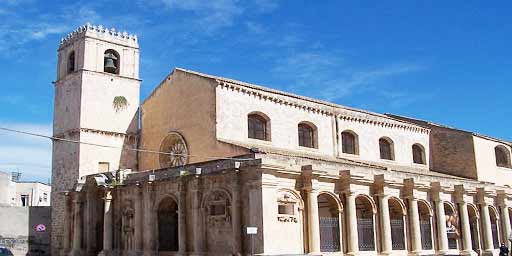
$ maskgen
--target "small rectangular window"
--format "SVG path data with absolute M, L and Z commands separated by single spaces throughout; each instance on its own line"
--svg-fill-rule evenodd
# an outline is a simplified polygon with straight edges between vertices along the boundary
M 288 203 L 286 204 L 279 204 L 278 207 L 278 214 L 293 215 L 294 215 L 294 204 Z
M 220 216 L 225 215 L 226 212 L 225 205 L 221 204 L 212 204 L 214 205 L 210 205 L 210 215 L 213 216 Z
M 109 170 L 109 162 L 99 162 L 98 165 L 98 171 L 101 172 L 109 172 L 110 168 Z

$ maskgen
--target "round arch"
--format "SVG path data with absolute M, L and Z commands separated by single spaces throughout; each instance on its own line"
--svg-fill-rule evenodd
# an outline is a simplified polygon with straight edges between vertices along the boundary
M 156 208 L 157 223 L 156 225 L 158 246 L 157 249 L 159 251 L 170 252 L 174 252 L 179 251 L 179 203 L 174 197 L 170 196 L 163 196 L 158 202 L 158 204 L 155 204 Z
M 407 209 L 404 203 L 400 198 L 394 196 L 390 196 L 392 197 L 389 197 L 388 202 L 393 201 L 397 202 L 400 206 L 402 211 L 402 213 L 404 216 L 407 215 Z
M 175 194 L 171 193 L 166 193 L 164 194 L 160 194 L 156 196 L 155 202 L 153 206 L 153 210 L 156 211 L 157 211 L 160 204 L 164 200 L 169 198 L 173 200 L 178 204 L 179 202 L 178 198 Z
M 318 193 L 318 197 L 319 196 L 323 194 L 330 196 L 336 203 L 339 210 L 341 213 L 344 209 L 343 205 L 342 203 L 338 196 L 334 193 L 327 191 L 321 191 Z
M 372 197 L 369 196 L 365 194 L 359 194 L 355 197 L 355 201 L 356 200 L 361 197 L 367 200 L 370 204 L 372 208 L 372 213 L 375 214 L 377 213 L 377 206 L 375 202 Z
M 221 188 L 216 188 L 208 190 L 206 193 L 203 193 L 209 195 L 205 197 L 202 202 L 201 205 L 201 206 L 204 210 L 208 205 L 209 200 L 216 194 L 219 193 L 225 196 L 229 203 L 233 200 L 232 199 L 231 195 L 227 189 Z
M 423 205 L 428 211 L 428 216 L 432 217 L 433 215 L 433 210 L 429 202 L 423 199 L 419 199 L 418 202 L 418 207 L 420 204 Z

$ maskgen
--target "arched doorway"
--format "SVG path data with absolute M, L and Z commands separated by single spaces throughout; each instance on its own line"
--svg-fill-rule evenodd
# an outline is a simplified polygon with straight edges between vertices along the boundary
M 356 197 L 356 216 L 357 220 L 358 240 L 358 246 L 360 251 L 375 251 L 375 240 L 374 215 L 375 211 L 374 205 L 370 198 L 362 195 Z
M 179 251 L 178 230 L 178 207 L 177 203 L 173 198 L 167 197 L 160 202 L 157 213 L 158 217 L 158 251 Z
M 454 250 L 458 249 L 458 241 L 460 237 L 460 233 L 458 217 L 455 212 L 454 207 L 450 204 L 445 202 L 444 205 L 445 214 L 446 222 L 446 226 L 448 242 L 448 248 Z
M 489 208 L 489 212 L 491 223 L 491 228 L 493 244 L 494 249 L 498 249 L 500 245 L 499 237 L 498 222 L 498 215 L 496 210 L 494 207 L 488 206 Z
M 468 214 L 470 227 L 471 239 L 472 249 L 477 252 L 481 251 L 480 250 L 480 245 L 479 240 L 480 242 L 479 227 L 479 219 L 478 212 L 475 206 L 469 204 L 467 205 L 468 209 Z
M 318 210 L 319 216 L 320 238 L 320 246 L 321 252 L 337 252 L 341 251 L 340 220 L 340 209 L 338 201 L 331 195 L 326 193 L 321 193 L 318 197 Z
M 391 228 L 392 250 L 405 250 L 406 248 L 405 235 L 404 209 L 399 199 L 395 198 L 390 198 L 388 202 L 389 208 L 390 220 Z
M 432 217 L 431 211 L 429 206 L 427 202 L 422 201 L 418 201 L 418 209 L 420 225 L 421 241 L 422 250 L 432 250 L 433 248 L 431 217 Z

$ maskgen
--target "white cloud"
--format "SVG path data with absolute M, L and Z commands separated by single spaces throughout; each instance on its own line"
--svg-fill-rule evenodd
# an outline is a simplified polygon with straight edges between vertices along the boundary
M 304 92 L 312 94 L 311 96 L 320 98 L 329 101 L 335 101 L 345 97 L 351 96 L 362 93 L 371 93 L 385 98 L 389 100 L 390 105 L 399 106 L 399 104 L 394 104 L 395 101 L 403 105 L 413 103 L 416 97 L 408 97 L 408 94 L 403 92 L 396 92 L 391 88 L 386 88 L 387 92 L 382 94 L 382 86 L 378 89 L 373 85 L 383 83 L 389 78 L 420 71 L 426 68 L 416 64 L 405 63 L 393 64 L 384 67 L 369 69 L 360 68 L 356 69 L 346 60 L 338 56 L 342 54 L 318 51 L 311 51 L 297 52 L 293 51 L 285 58 L 275 61 L 272 71 L 275 75 L 288 81 L 293 85 L 288 87 L 288 90 Z M 309 88 L 321 88 L 321 90 L 310 91 Z
M 280 1 L 278 0 L 254 0 L 254 1 L 260 12 L 269 12 L 273 11 L 279 7 Z
M 9 172 L 14 171 L 18 171 L 22 172 L 22 179 L 28 180 L 47 181 L 51 176 L 51 166 L 52 144 L 50 139 L 36 137 L 4 131 L 0 130 L 0 170 Z M 13 123 L 0 123 L 0 127 L 47 135 L 52 135 L 52 126 L 48 124 Z

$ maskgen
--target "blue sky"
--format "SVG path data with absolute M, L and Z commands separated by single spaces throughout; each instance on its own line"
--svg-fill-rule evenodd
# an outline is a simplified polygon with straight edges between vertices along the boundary
M 110 0 L 90 1 L 1 0 L 0 5 L 0 73 L 2 79 L 0 125 L 51 135 L 53 96 L 53 81 L 56 75 L 56 51 L 60 38 L 80 25 L 89 22 L 128 31 L 139 36 L 141 55 L 142 98 L 146 97 L 159 82 L 176 66 L 237 79 L 341 104 L 383 113 L 387 112 L 420 118 L 512 141 L 510 129 L 512 123 L 510 101 L 512 78 L 512 21 L 510 17 L 512 3 L 505 1 L 486 2 L 482 1 L 379 1 L 219 0 L 145 0 L 123 1 Z M 0 132 L 0 170 L 13 171 L 19 169 L 25 179 L 47 180 L 50 176 L 51 156 L 51 144 L 47 140 L 22 137 Z

